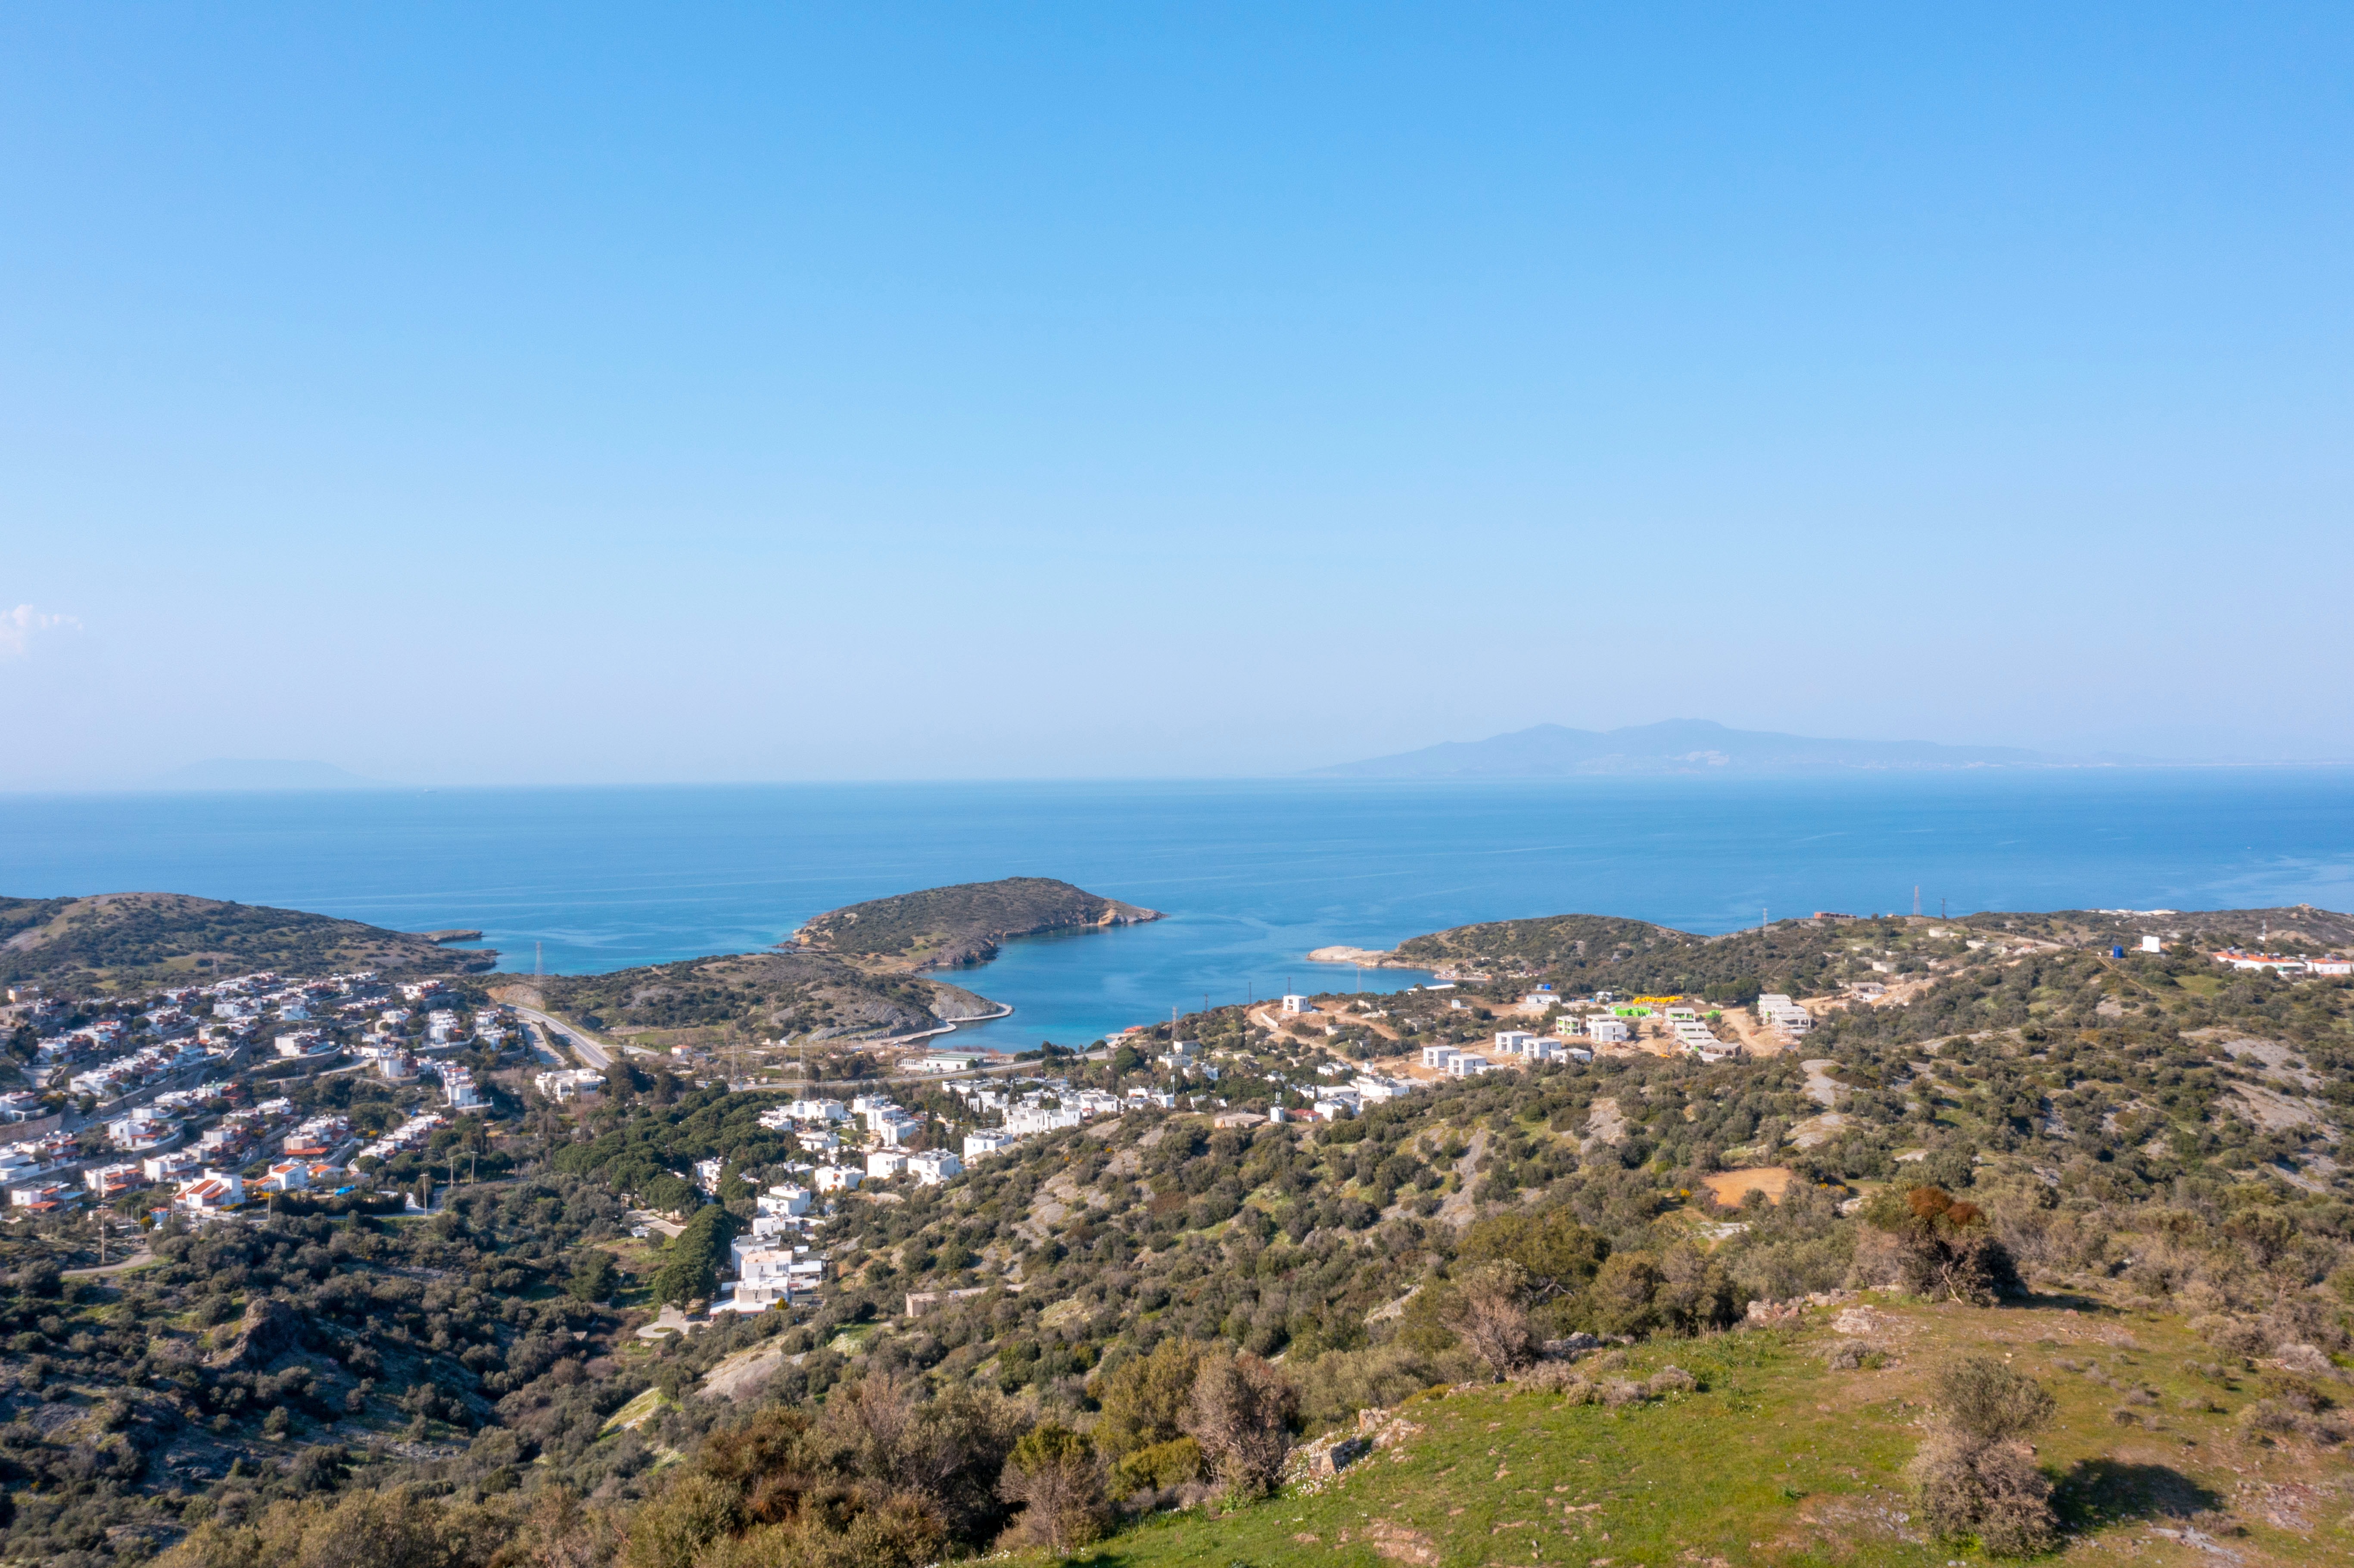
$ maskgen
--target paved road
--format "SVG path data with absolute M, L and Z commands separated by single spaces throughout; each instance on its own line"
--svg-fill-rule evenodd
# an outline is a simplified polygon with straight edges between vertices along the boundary
M 101 1266 L 62 1271 L 62 1277 L 78 1278 L 106 1277 L 145 1266 L 155 1262 L 154 1253 L 143 1247 L 129 1257 L 116 1263 Z
M 518 1015 L 539 1024 L 554 1043 L 569 1045 L 590 1065 L 600 1071 L 610 1071 L 615 1059 L 625 1048 L 641 1054 L 652 1054 L 636 1048 L 626 1048 L 599 1039 L 578 1026 L 559 1020 L 543 1012 L 517 1005 L 514 1010 Z

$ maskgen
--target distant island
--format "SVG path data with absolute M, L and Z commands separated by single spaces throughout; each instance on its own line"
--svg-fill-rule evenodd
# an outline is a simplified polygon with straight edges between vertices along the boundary
M 265 969 L 306 976 L 360 969 L 412 974 L 444 974 L 489 969 L 499 956 L 493 951 L 447 948 L 440 944 L 480 933 L 405 933 L 328 916 L 166 893 L 133 892 L 59 898 L 0 898 L 0 981 L 41 983 L 76 990 L 105 990 Z
M 996 956 L 1003 939 L 1063 931 L 1100 929 L 1161 919 L 1159 912 L 1097 895 L 1061 880 L 1013 876 L 997 881 L 949 885 L 867 901 L 821 914 L 807 921 L 790 940 L 792 946 L 838 956 L 872 970 L 903 972 L 982 963 Z
M 1598 733 L 1548 724 L 1474 742 L 1449 742 L 1405 753 L 1313 769 L 1310 776 L 1376 779 L 1527 779 L 1578 776 L 1746 774 L 1917 770 L 2123 764 L 2147 760 L 2115 756 L 2068 758 L 2018 748 L 1950 746 L 1928 742 L 1824 739 L 1769 732 L 1741 731 L 1709 720 L 1681 719 Z

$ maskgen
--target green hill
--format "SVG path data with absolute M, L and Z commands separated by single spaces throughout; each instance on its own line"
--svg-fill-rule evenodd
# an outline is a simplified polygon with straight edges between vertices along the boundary
M 988 1015 L 995 1005 L 968 991 L 914 976 L 871 972 L 823 952 L 793 951 L 730 955 L 588 975 L 546 978 L 533 982 L 547 1005 L 594 1029 L 631 1033 L 734 1027 L 754 1037 L 805 1036 L 814 1041 L 903 1034 L 938 1027 L 945 1020 Z
M 1059 931 L 1097 929 L 1161 919 L 1160 913 L 1097 895 L 1065 882 L 1048 878 L 1015 877 L 996 881 L 937 887 L 855 904 L 811 917 L 796 935 L 801 944 L 870 968 L 910 969 L 978 963 L 993 957 L 1004 939 Z
M 427 938 L 326 916 L 171 894 L 127 893 L 52 899 L 0 899 L 0 982 L 37 981 L 64 990 L 109 989 L 190 980 L 207 975 L 270 969 L 296 977 L 366 969 L 410 975 L 487 970 L 497 959 L 494 952 L 445 948 Z

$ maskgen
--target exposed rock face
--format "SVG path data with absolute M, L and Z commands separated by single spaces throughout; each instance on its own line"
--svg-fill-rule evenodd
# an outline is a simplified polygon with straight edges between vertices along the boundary
M 231 1341 L 207 1359 L 209 1366 L 217 1370 L 258 1369 L 301 1345 L 303 1338 L 303 1319 L 282 1301 L 269 1298 L 250 1302 Z

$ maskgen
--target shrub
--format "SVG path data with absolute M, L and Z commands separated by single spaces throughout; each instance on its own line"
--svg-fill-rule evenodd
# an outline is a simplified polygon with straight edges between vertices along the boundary
M 1892 1188 L 1875 1192 L 1861 1212 L 1872 1236 L 1857 1246 L 1856 1266 L 1860 1283 L 1895 1286 L 1916 1295 L 1985 1306 L 2026 1292 L 2010 1253 L 1993 1233 L 1986 1215 L 1974 1204 L 1956 1200 L 1939 1186 L 1914 1187 L 1900 1195 Z
M 1220 1353 L 1204 1356 L 1186 1412 L 1186 1432 L 1197 1441 L 1214 1480 L 1231 1497 L 1257 1497 L 1270 1492 L 1278 1482 L 1290 1445 L 1290 1427 L 1297 1400 L 1293 1391 L 1277 1370 L 1248 1353 L 1232 1356 Z
M 1087 1437 L 1050 1421 L 1034 1427 L 1017 1443 L 1006 1463 L 999 1486 L 1002 1497 L 1023 1506 L 1013 1530 L 1016 1542 L 1060 1555 L 1098 1538 L 1109 1518 L 1105 1493 L 1105 1467 Z
M 1946 1366 L 1937 1379 L 1938 1409 L 1909 1471 L 1927 1524 L 1941 1537 L 1974 1536 L 1992 1555 L 2024 1556 L 2048 1550 L 2058 1539 L 2049 1485 L 2023 1440 L 2051 1420 L 2056 1405 L 2042 1386 L 1990 1357 L 1970 1356 Z
M 1440 1319 L 1490 1366 L 1496 1378 L 1504 1378 L 1536 1359 L 1536 1338 L 1524 1303 L 1527 1272 L 1517 1263 L 1500 1261 L 1475 1266 L 1459 1273 L 1440 1308 Z

